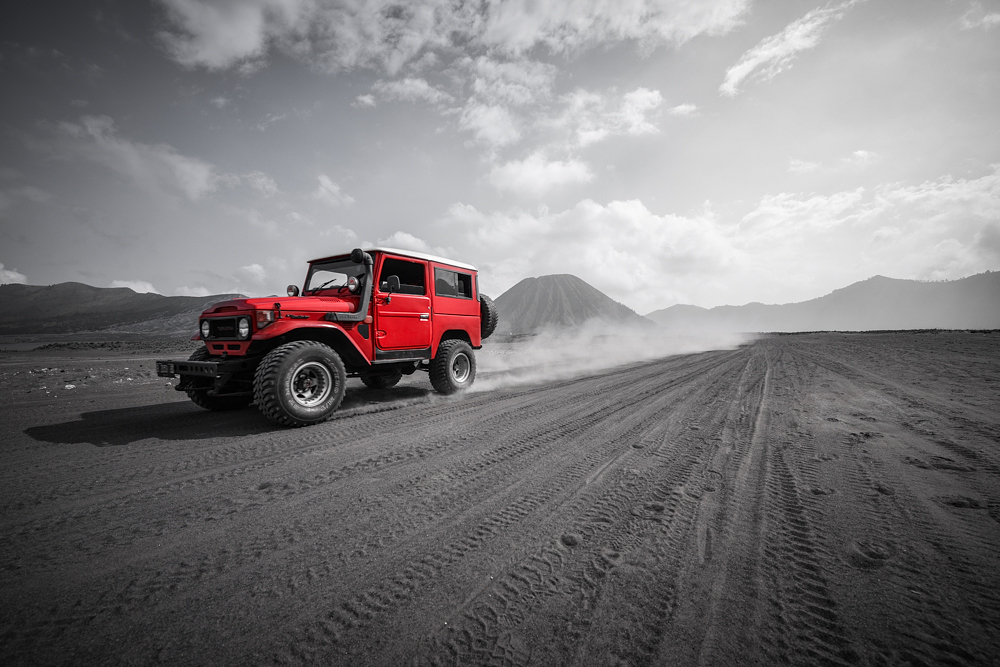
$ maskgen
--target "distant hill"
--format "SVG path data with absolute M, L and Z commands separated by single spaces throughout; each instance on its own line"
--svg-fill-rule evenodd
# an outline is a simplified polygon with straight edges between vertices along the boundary
M 679 332 L 786 332 L 832 330 L 849 331 L 908 329 L 1000 329 L 1000 272 L 987 272 L 954 281 L 934 282 L 894 279 L 876 276 L 809 301 L 780 305 L 753 303 L 741 306 L 723 306 L 707 309 L 689 305 L 677 305 L 650 313 L 645 316 L 669 330 Z
M 561 328 L 578 326 L 589 320 L 604 320 L 636 325 L 650 325 L 650 322 L 627 307 L 613 300 L 578 277 L 567 274 L 525 278 L 498 297 L 495 301 L 501 318 L 497 330 L 502 334 L 515 334 L 534 333 L 546 328 Z
M 203 297 L 166 296 L 150 293 L 137 293 L 129 288 L 101 288 L 73 282 L 47 286 L 36 286 L 16 284 L 0 285 L 0 334 L 55 334 L 94 331 L 145 333 L 167 336 L 184 336 L 196 333 L 198 315 L 211 304 L 242 295 L 218 295 Z

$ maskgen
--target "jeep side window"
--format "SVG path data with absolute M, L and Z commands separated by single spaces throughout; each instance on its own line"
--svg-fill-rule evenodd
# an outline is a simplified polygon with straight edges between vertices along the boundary
M 435 268 L 435 294 L 438 296 L 444 296 L 458 298 L 472 298 L 472 275 L 439 268 Z
M 388 292 L 388 277 L 394 275 L 398 277 L 400 282 L 400 294 L 425 295 L 425 271 L 422 263 L 408 261 L 392 258 L 386 258 L 383 262 L 379 279 L 379 289 L 383 292 Z

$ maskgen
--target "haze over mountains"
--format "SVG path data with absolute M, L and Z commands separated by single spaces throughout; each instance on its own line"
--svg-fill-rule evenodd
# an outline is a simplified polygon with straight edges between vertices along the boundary
M 682 334 L 743 332 L 851 331 L 905 329 L 1000 329 L 1000 272 L 988 272 L 953 281 L 933 282 L 894 279 L 877 276 L 805 302 L 780 305 L 751 304 L 707 309 L 689 305 L 677 305 L 641 316 L 575 276 L 564 274 L 524 279 L 495 299 L 501 317 L 497 332 L 501 335 L 533 334 L 546 329 L 577 328 L 587 322 L 600 321 L 643 328 L 657 326 L 668 332 Z M 137 293 L 128 288 L 99 288 L 77 283 L 64 283 L 50 286 L 0 285 L 0 335 L 61 334 L 81 332 L 130 333 L 164 337 L 187 337 L 195 332 L 198 315 L 211 304 L 241 295 L 190 297 Z
M 59 334 L 92 331 L 139 333 L 170 337 L 179 336 L 187 337 L 196 333 L 199 314 L 210 305 L 239 295 L 216 295 L 204 297 L 166 296 L 153 293 L 137 293 L 129 288 L 101 288 L 73 282 L 47 286 L 37 286 L 18 284 L 0 285 L 0 334 Z
M 803 302 L 780 305 L 753 303 L 741 306 L 723 306 L 707 309 L 689 305 L 677 305 L 650 313 L 646 316 L 668 330 L 677 333 L 712 332 L 775 332 L 931 329 L 1000 329 L 1000 272 L 986 272 L 954 281 L 936 282 L 894 279 L 878 276 L 848 286 L 821 297 Z

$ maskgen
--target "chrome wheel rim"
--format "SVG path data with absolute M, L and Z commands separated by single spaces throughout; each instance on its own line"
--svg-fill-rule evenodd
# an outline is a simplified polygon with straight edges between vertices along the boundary
M 330 395 L 333 389 L 334 383 L 333 377 L 330 371 L 323 363 L 312 361 L 299 366 L 291 376 L 289 380 L 289 392 L 295 402 L 302 407 L 311 408 L 324 402 Z
M 464 352 L 459 352 L 454 357 L 451 364 L 451 370 L 454 381 L 459 384 L 465 383 L 469 378 L 471 371 L 471 362 L 468 356 Z

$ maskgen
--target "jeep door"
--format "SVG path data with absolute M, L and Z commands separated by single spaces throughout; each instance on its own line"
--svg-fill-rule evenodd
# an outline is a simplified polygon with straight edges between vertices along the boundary
M 383 350 L 425 350 L 431 346 L 431 301 L 428 291 L 427 263 L 389 256 L 382 256 L 375 287 L 374 309 L 375 313 L 375 339 L 376 347 Z M 390 292 L 389 276 L 397 276 L 400 284 L 399 291 Z

